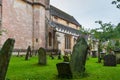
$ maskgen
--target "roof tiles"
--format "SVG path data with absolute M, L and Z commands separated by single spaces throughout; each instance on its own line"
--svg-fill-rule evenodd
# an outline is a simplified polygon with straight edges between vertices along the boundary
M 81 27 L 81 26 L 74 17 L 68 14 L 57 8 L 51 5 L 50 8 L 50 13 L 52 16 L 56 16 L 63 19 L 76 25 Z

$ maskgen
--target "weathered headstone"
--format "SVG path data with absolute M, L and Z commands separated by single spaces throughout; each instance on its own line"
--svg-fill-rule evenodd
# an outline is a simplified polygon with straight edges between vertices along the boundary
M 60 61 L 61 57 L 61 52 L 62 51 L 58 50 L 58 58 Z
M 97 51 L 92 51 L 92 57 L 95 58 L 97 57 Z
M 77 42 L 73 48 L 73 50 L 71 58 L 71 64 L 70 62 L 71 66 L 73 75 L 75 73 L 79 73 L 77 74 L 82 76 L 83 72 L 84 74 L 85 68 L 86 59 L 87 55 L 88 47 L 86 40 L 82 37 L 78 38 Z
M 15 41 L 14 39 L 8 38 L 4 44 L 0 51 L 0 80 L 5 80 L 5 78 L 8 67 L 11 56 L 14 45 Z
M 27 51 L 25 58 L 25 60 L 28 60 L 30 55 L 31 58 L 32 56 L 31 52 L 32 54 L 31 48 L 32 47 L 28 46 Z
M 72 72 L 70 67 L 70 63 L 68 62 L 64 62 L 56 64 L 58 72 L 58 77 L 63 78 L 72 78 Z
M 109 55 L 105 55 L 104 58 L 104 66 L 116 66 L 116 56 L 111 54 L 107 54 Z
M 120 64 L 120 50 L 119 49 L 114 51 L 115 52 L 117 64 Z
M 20 55 L 20 52 L 18 51 L 17 57 L 21 56 Z
M 64 62 L 69 62 L 69 56 L 65 55 L 63 57 L 64 61 L 63 59 Z
M 46 65 L 47 62 L 46 57 L 46 53 L 45 49 L 41 47 L 40 49 L 39 47 L 38 54 L 38 64 L 45 65 Z
M 105 55 L 107 55 L 103 52 L 100 52 L 100 63 L 102 59 L 103 60 Z
M 54 59 L 53 52 L 51 52 L 50 55 L 51 59 Z

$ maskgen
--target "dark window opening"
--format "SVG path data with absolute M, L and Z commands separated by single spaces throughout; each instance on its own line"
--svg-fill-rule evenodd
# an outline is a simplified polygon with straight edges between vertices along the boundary
M 36 38 L 36 42 L 38 42 L 38 38 Z
M 49 32 L 49 46 L 52 46 L 52 34 L 53 33 Z
M 71 37 L 69 36 L 65 36 L 65 49 L 71 49 Z

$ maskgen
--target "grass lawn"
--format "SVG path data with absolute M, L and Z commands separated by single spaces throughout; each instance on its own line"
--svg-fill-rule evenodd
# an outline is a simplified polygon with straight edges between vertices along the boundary
M 63 80 L 63 79 L 58 79 L 57 76 L 58 73 L 57 72 L 56 63 L 64 61 L 62 60 L 58 60 L 57 57 L 53 60 L 49 57 L 47 59 L 47 65 L 45 66 L 40 66 L 37 64 L 38 60 L 38 58 L 36 57 L 29 58 L 31 59 L 27 61 L 24 60 L 24 57 L 20 57 L 12 56 L 9 66 L 6 77 L 6 79 L 11 80 Z M 115 67 L 107 67 L 103 66 L 103 63 L 95 63 L 97 62 L 97 58 L 89 58 L 89 60 L 87 60 L 86 67 L 86 77 L 81 78 L 71 79 L 72 80 L 120 80 L 120 65 L 118 65 Z M 64 80 L 68 80 L 69 79 L 65 79 Z

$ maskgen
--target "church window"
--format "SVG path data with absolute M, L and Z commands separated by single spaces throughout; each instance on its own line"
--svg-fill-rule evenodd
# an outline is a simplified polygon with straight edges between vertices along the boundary
M 67 35 L 65 37 L 65 49 L 71 49 L 71 37 Z
M 52 34 L 53 33 L 49 32 L 49 46 L 52 46 Z
M 38 42 L 38 38 L 36 38 L 36 42 Z

